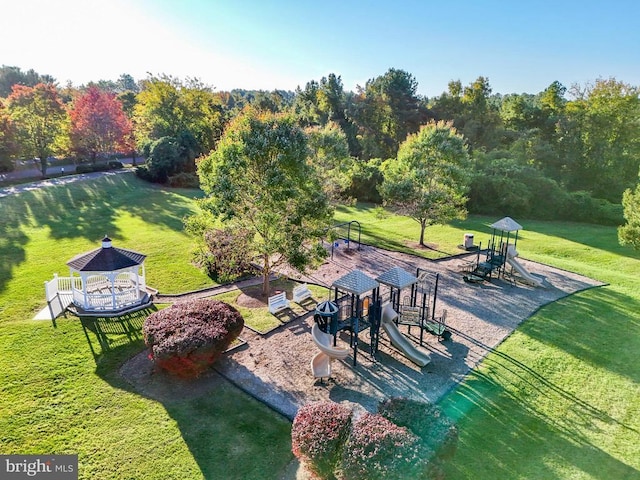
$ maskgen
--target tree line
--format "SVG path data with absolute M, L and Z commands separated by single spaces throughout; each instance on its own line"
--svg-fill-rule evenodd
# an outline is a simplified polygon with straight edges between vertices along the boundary
M 623 193 L 637 183 L 640 164 L 640 100 L 638 87 L 610 78 L 568 88 L 556 81 L 537 94 L 493 94 L 488 78 L 481 76 L 467 86 L 451 80 L 445 93 L 429 98 L 418 94 L 418 81 L 408 72 L 393 68 L 349 92 L 344 89 L 340 75 L 332 74 L 308 83 L 294 92 L 277 90 L 272 92 L 239 90 L 221 93 L 195 79 L 183 80 L 161 74 L 138 81 L 125 74 L 115 81 L 99 81 L 82 87 L 58 86 L 52 77 L 3 65 L 0 74 L 0 168 L 11 169 L 16 158 L 40 158 L 42 173 L 46 175 L 46 159 L 53 155 L 73 156 L 78 161 L 95 162 L 100 156 L 116 152 L 143 156 L 146 162 L 140 173 L 151 181 L 168 182 L 176 178 L 187 181 L 196 169 L 196 159 L 214 150 L 228 125 L 248 106 L 262 111 L 291 116 L 306 133 L 320 174 L 330 181 L 333 196 L 377 203 L 383 200 L 380 187 L 386 170 L 388 176 L 404 142 L 430 122 L 448 122 L 463 139 L 470 158 L 465 167 L 469 179 L 465 195 L 470 212 L 615 223 L 621 223 Z

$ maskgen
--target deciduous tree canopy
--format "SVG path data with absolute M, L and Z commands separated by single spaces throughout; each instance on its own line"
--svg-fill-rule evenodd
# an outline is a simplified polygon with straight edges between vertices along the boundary
M 463 218 L 466 214 L 465 204 L 466 200 L 465 194 L 470 178 L 470 163 L 463 137 L 456 132 L 452 125 L 441 121 L 436 123 L 432 122 L 422 127 L 418 133 L 410 135 L 400 147 L 397 159 L 387 160 L 382 166 L 384 180 L 379 190 L 385 203 L 400 214 L 409 216 L 420 223 L 421 229 L 419 243 L 424 246 L 424 231 L 427 226 L 447 222 L 455 218 Z
M 317 241 L 323 234 L 332 216 L 326 196 L 313 169 L 306 161 L 308 152 L 306 135 L 296 124 L 292 117 L 258 112 L 253 109 L 248 109 L 232 121 L 213 153 L 198 162 L 198 172 L 202 188 L 208 196 L 202 205 L 225 223 L 249 230 L 254 233 L 252 248 L 262 263 L 264 280 L 263 291 L 266 296 L 269 291 L 269 278 L 274 264 L 285 262 L 302 271 L 309 263 L 321 257 L 326 253 Z

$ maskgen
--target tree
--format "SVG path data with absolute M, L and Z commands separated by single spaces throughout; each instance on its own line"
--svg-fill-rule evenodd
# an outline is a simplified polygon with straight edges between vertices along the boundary
M 67 114 L 56 87 L 52 84 L 39 83 L 33 87 L 14 85 L 11 95 L 7 99 L 8 109 L 15 124 L 22 155 L 29 158 L 38 157 L 40 161 L 42 175 L 46 176 L 48 158 L 57 150 L 56 144 L 64 128 Z
M 393 158 L 397 153 L 399 144 L 405 140 L 408 134 L 417 132 L 420 125 L 427 121 L 427 111 L 417 94 L 418 83 L 412 75 L 405 71 L 391 68 L 383 75 L 367 81 L 364 89 L 360 87 L 354 102 L 350 116 L 354 118 L 359 128 L 359 133 L 362 139 L 363 156 L 366 160 L 375 157 L 386 158 Z
M 20 85 L 33 87 L 39 83 L 55 83 L 55 79 L 49 75 L 40 75 L 32 69 L 25 72 L 22 71 L 19 67 L 2 65 L 0 68 L 0 97 L 6 98 L 12 91 L 13 85 Z
M 463 137 L 457 133 L 452 124 L 441 122 L 432 122 L 422 127 L 418 133 L 410 135 L 400 147 L 397 159 L 387 160 L 382 167 L 384 179 L 379 189 L 385 203 L 398 213 L 414 218 L 421 226 L 419 244 L 424 246 L 424 232 L 427 225 L 442 224 L 455 218 L 464 218 L 466 211 L 465 207 L 466 199 L 465 195 L 469 181 L 470 160 Z
M 253 232 L 252 250 L 260 258 L 263 269 L 263 294 L 269 295 L 269 278 L 273 269 L 277 264 L 285 262 L 302 272 L 307 265 L 327 254 L 318 241 L 322 236 L 332 216 L 326 197 L 312 167 L 307 164 L 307 138 L 291 116 L 276 115 L 248 109 L 231 122 L 214 152 L 198 161 L 198 173 L 202 188 L 207 195 L 202 207 L 213 213 L 223 224 L 246 229 Z
M 124 111 L 121 102 L 116 98 L 115 94 L 103 91 L 95 86 L 90 86 L 87 91 L 76 99 L 70 113 L 71 126 L 70 135 L 72 149 L 80 155 L 88 155 L 94 165 L 98 155 L 128 149 L 127 141 L 131 133 L 131 124 Z
M 0 99 L 0 172 L 7 172 L 13 170 L 13 163 L 12 159 L 18 151 L 18 146 L 16 140 L 16 136 L 15 127 L 4 106 L 2 101 Z
M 622 202 L 626 224 L 620 227 L 618 231 L 619 240 L 622 245 L 631 245 L 635 250 L 640 250 L 640 182 L 636 187 L 634 192 L 630 189 L 626 190 L 623 195 Z
M 225 121 L 220 94 L 214 94 L 211 88 L 194 79 L 185 83 L 169 76 L 149 77 L 142 82 L 142 90 L 138 95 L 134 110 L 134 122 L 136 126 L 137 143 L 142 151 L 145 145 L 163 137 L 172 137 L 179 142 L 183 139 L 190 141 L 195 139 L 195 144 L 180 144 L 183 154 L 188 156 L 185 168 L 192 171 L 195 169 L 195 158 L 213 149 L 221 135 Z
M 310 153 L 309 160 L 321 179 L 322 184 L 330 200 L 337 200 L 348 187 L 350 180 L 348 173 L 353 163 L 353 159 L 349 155 L 349 147 L 345 134 L 337 123 L 330 122 L 324 127 L 310 127 L 305 130 L 307 135 Z
M 567 106 L 570 118 L 574 120 L 579 136 L 580 155 L 572 168 L 572 177 L 571 188 L 578 190 L 586 190 L 592 192 L 594 196 L 616 202 L 620 199 L 622 192 L 634 185 L 640 164 L 640 94 L 639 88 L 611 79 L 598 79 L 594 86 L 587 86 L 584 92 L 574 91 L 577 98 Z

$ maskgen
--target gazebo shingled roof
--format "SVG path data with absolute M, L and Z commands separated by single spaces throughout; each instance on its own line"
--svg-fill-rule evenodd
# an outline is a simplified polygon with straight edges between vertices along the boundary
M 120 248 L 112 247 L 110 238 L 104 237 L 102 247 L 79 255 L 68 261 L 67 265 L 77 271 L 94 272 L 115 271 L 131 267 L 142 264 L 147 256 L 135 251 Z

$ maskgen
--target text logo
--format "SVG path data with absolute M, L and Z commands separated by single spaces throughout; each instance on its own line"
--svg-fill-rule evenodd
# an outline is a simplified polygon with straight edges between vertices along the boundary
M 0 455 L 0 478 L 3 480 L 35 479 L 50 480 L 78 480 L 78 455 Z

